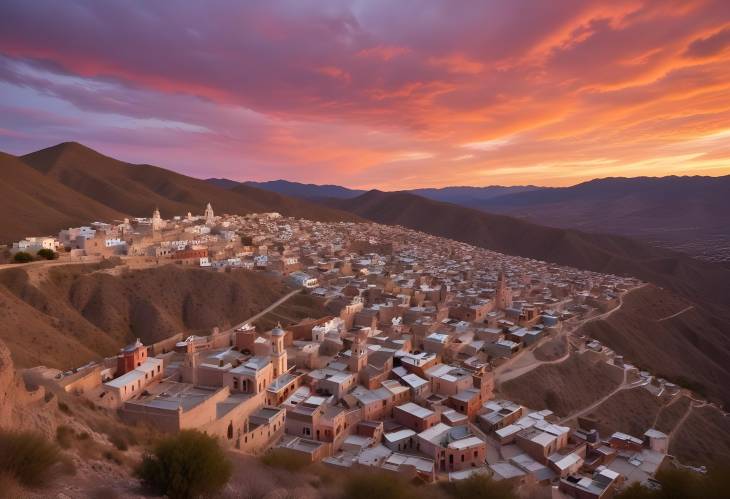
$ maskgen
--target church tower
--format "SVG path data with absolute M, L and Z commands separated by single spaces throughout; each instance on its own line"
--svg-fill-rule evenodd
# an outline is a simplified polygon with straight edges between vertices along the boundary
M 495 302 L 497 309 L 503 310 L 512 307 L 513 301 L 512 290 L 508 287 L 506 283 L 504 271 L 502 270 L 499 274 L 495 296 Z
M 275 378 L 287 371 L 287 353 L 284 344 L 285 331 L 282 329 L 279 323 L 271 332 L 272 351 L 271 360 L 274 372 L 273 374 Z
M 159 209 L 156 207 L 154 211 L 152 216 L 151 221 L 152 228 L 154 231 L 162 229 L 164 222 L 161 217 Z
M 214 213 L 212 207 L 210 203 L 208 203 L 205 209 L 204 216 L 206 225 L 214 225 L 215 223 L 215 218 Z
M 368 357 L 367 342 L 367 331 L 363 329 L 356 332 L 352 343 L 350 360 L 349 361 L 349 365 L 351 372 L 358 373 L 367 366 Z

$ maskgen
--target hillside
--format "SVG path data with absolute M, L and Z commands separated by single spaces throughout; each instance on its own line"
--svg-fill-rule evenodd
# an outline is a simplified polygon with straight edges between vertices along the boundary
M 124 214 L 92 199 L 80 195 L 75 191 L 52 178 L 46 176 L 11 155 L 0 153 L 0 211 L 3 215 L 0 225 L 0 241 L 16 240 L 29 235 L 38 235 L 55 234 L 62 228 L 87 223 L 97 219 L 110 220 L 122 218 Z
M 490 186 L 482 187 L 460 186 L 451 186 L 453 187 L 415 189 L 408 191 L 414 194 L 438 201 L 448 202 L 467 206 L 476 205 L 481 202 L 515 194 L 540 190 L 545 188 L 532 186 Z
M 245 185 L 281 194 L 307 199 L 334 198 L 343 199 L 355 197 L 367 192 L 363 190 L 351 189 L 336 185 L 327 185 L 307 184 L 294 182 L 283 180 L 273 180 L 275 181 L 257 182 L 249 181 L 244 183 Z M 220 182 L 221 179 L 213 179 L 211 180 Z
M 570 187 L 545 189 L 507 194 L 498 198 L 477 200 L 465 197 L 454 202 L 489 212 L 507 214 L 539 223 L 553 226 L 626 235 L 710 259 L 730 259 L 730 176 L 716 177 L 691 176 L 648 177 L 597 179 Z
M 624 298 L 622 307 L 606 319 L 587 323 L 584 327 L 583 332 L 624 355 L 627 361 L 696 391 L 704 397 L 722 400 L 726 406 L 730 406 L 730 342 L 726 320 L 700 310 L 689 302 L 654 286 L 647 286 L 630 293 Z
M 492 186 L 482 187 L 455 186 L 440 188 L 424 188 L 407 191 L 429 199 L 465 205 L 475 204 L 502 196 L 539 189 L 542 188 L 531 186 Z M 299 183 L 285 180 L 275 180 L 263 182 L 243 182 L 247 185 L 269 191 L 305 199 L 317 200 L 325 198 L 347 199 L 356 197 L 365 193 L 365 190 L 353 189 L 337 185 L 327 184 L 323 185 Z M 211 178 L 206 181 L 218 186 L 226 188 L 235 187 L 238 183 L 228 179 Z
M 429 200 L 406 192 L 385 193 L 378 191 L 371 191 L 361 196 L 348 200 L 327 200 L 328 205 L 351 211 L 359 216 L 381 223 L 399 225 L 508 254 L 522 256 L 600 272 L 634 276 L 670 289 L 697 302 L 709 305 L 725 314 L 730 309 L 730 269 L 710 263 L 699 261 L 682 254 L 654 247 L 630 238 L 542 226 L 507 216 L 490 214 L 456 205 Z
M 0 241 L 8 242 L 28 235 L 54 233 L 65 227 L 87 223 L 94 220 L 109 221 L 127 216 L 149 216 L 156 206 L 165 218 L 189 212 L 200 213 L 208 202 L 212 202 L 215 210 L 221 213 L 239 214 L 277 211 L 285 215 L 325 221 L 351 220 L 357 218 L 350 214 L 322 206 L 297 198 L 292 198 L 245 186 L 232 190 L 219 187 L 208 182 L 149 165 L 133 165 L 103 155 L 78 143 L 67 142 L 20 157 L 4 154 L 0 155 L 1 194 L 3 198 L 0 202 L 5 216 L 0 224 Z
M 23 368 L 39 364 L 62 368 L 82 365 L 90 359 L 114 354 L 120 346 L 139 338 L 146 343 L 152 343 L 181 332 L 208 332 L 214 326 L 223 327 L 239 323 L 272 303 L 286 292 L 281 283 L 262 274 L 240 271 L 220 273 L 171 265 L 147 269 L 125 271 L 123 267 L 107 264 L 65 265 L 42 270 L 38 267 L 13 268 L 0 271 L 0 338 L 10 349 L 17 364 Z

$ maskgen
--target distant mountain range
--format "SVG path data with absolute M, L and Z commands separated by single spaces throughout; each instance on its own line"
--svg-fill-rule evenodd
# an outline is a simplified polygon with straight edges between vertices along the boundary
M 510 187 L 498 186 L 478 187 L 457 186 L 453 187 L 415 189 L 408 192 L 431 199 L 465 205 L 474 204 L 508 194 L 513 194 L 541 189 L 534 186 L 518 186 Z M 327 185 L 307 184 L 283 180 L 273 180 L 275 181 L 258 182 L 248 181 L 243 183 L 250 186 L 283 194 L 311 200 L 320 200 L 326 198 L 347 199 L 363 195 L 367 190 L 353 189 L 337 185 Z M 239 185 L 239 182 L 223 178 L 211 178 L 206 181 L 221 187 L 229 189 Z
M 132 165 L 101 154 L 78 143 L 67 142 L 20 157 L 0 153 L 0 211 L 4 215 L 0 225 L 0 241 L 9 242 L 30 235 L 54 234 L 64 227 L 75 226 L 96 220 L 109 221 L 121 219 L 126 216 L 149 216 L 157 206 L 164 216 L 183 215 L 188 212 L 201 213 L 209 201 L 219 213 L 242 213 L 278 211 L 283 214 L 325 221 L 356 220 L 356 216 L 304 200 L 249 186 L 238 184 L 227 190 L 207 182 L 150 165 Z
M 656 245 L 685 252 L 705 259 L 730 261 L 730 177 L 672 176 L 668 177 L 611 178 L 598 179 L 565 188 L 551 188 L 531 186 L 448 187 L 437 189 L 415 189 L 408 192 L 434 200 L 452 203 L 491 213 L 506 214 L 548 226 L 578 229 L 591 232 L 611 233 L 635 237 Z M 311 200 L 326 198 L 348 199 L 361 195 L 365 192 L 332 185 L 322 186 L 278 180 L 270 182 L 246 183 L 259 188 Z M 238 184 L 228 180 L 217 180 L 229 187 Z

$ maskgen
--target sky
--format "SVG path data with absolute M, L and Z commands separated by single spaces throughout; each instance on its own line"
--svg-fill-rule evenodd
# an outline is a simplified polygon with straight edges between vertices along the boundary
M 570 185 L 601 176 L 730 175 L 730 1 L 436 0 L 143 1 L 139 2 L 4 0 L 0 4 L 0 151 L 22 154 L 65 141 L 77 141 L 124 161 L 154 164 L 200 178 L 223 177 L 239 180 L 288 180 L 390 190 L 453 185 Z

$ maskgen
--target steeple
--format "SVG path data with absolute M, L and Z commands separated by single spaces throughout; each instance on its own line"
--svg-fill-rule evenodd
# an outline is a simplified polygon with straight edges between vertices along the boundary
M 215 223 L 215 216 L 211 205 L 209 201 L 205 209 L 204 216 L 206 225 L 214 225 Z
M 164 223 L 161 217 L 158 207 L 155 207 L 155 208 L 152 215 L 151 221 L 152 229 L 154 230 L 158 230 L 162 228 Z

